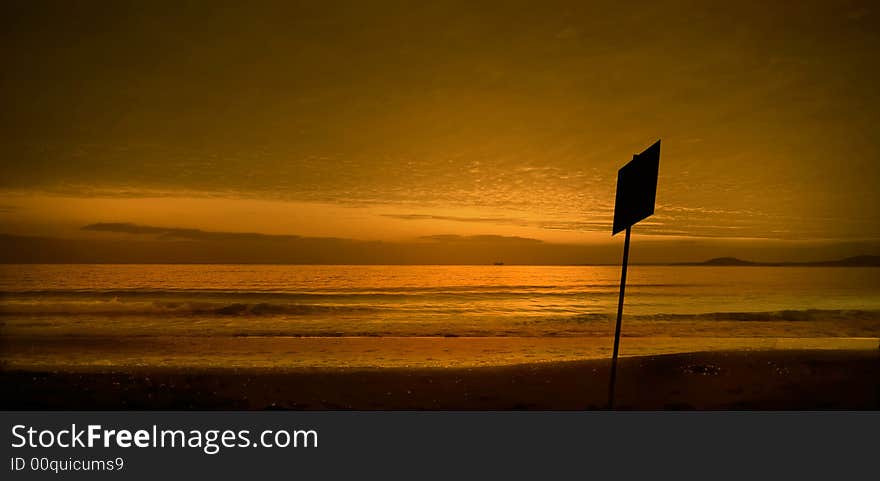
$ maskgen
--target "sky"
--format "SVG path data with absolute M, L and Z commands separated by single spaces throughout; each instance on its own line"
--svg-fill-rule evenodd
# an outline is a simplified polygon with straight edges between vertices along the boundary
M 617 168 L 658 139 L 663 139 L 656 213 L 634 227 L 633 260 L 645 262 L 694 261 L 723 254 L 768 261 L 812 260 L 880 252 L 880 199 L 875 185 L 880 169 L 877 7 L 869 1 L 721 2 L 660 1 L 642 2 L 42 2 L 3 2 L 0 8 L 0 231 L 1 261 L 78 261 L 444 263 L 618 263 L 622 238 L 610 236 Z

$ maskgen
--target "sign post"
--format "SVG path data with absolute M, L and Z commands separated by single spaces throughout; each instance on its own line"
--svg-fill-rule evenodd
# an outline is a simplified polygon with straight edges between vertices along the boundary
M 626 230 L 624 245 L 620 290 L 609 384 L 608 408 L 614 409 L 614 401 L 617 365 L 628 261 L 631 231 L 632 225 L 654 214 L 654 209 L 659 168 L 660 139 L 640 154 L 634 155 L 632 160 L 622 167 L 618 173 L 612 236 L 618 233 L 622 230 Z

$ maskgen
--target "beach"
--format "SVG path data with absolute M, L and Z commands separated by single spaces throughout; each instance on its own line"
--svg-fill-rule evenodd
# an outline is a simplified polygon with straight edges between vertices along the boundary
M 275 266 L 219 265 L 0 265 L 0 373 L 6 409 L 359 409 L 505 410 L 510 409 L 605 409 L 619 280 L 616 266 Z M 878 409 L 880 301 L 876 268 L 837 268 L 633 266 L 624 311 L 616 408 L 625 409 Z
M 76 371 L 3 370 L 0 375 L 3 392 L 1 409 L 163 410 L 255 410 L 276 409 L 301 410 L 574 410 L 606 408 L 609 361 L 604 359 L 563 362 L 543 362 L 502 366 L 459 368 L 184 368 L 87 369 Z M 698 352 L 622 358 L 619 363 L 616 410 L 795 410 L 880 409 L 880 351 L 875 350 L 773 350 Z
M 123 372 L 108 370 L 65 372 L 3 371 L 4 408 L 79 409 L 426 409 L 476 410 L 517 409 L 555 410 L 604 408 L 607 395 L 608 359 L 466 368 L 341 368 L 262 369 L 258 368 L 134 369 Z M 619 364 L 617 409 L 880 409 L 880 351 L 770 351 L 710 352 L 625 358 Z

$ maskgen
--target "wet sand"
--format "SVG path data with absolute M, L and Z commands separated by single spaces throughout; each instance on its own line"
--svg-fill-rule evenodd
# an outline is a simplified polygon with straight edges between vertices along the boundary
M 220 368 L 128 367 L 123 370 L 96 367 L 74 371 L 4 368 L 0 373 L 0 387 L 4 393 L 0 405 L 4 409 L 66 409 L 91 410 L 150 409 L 256 410 L 267 409 L 329 410 L 347 409 L 362 410 L 507 410 L 511 409 L 552 410 L 604 409 L 606 403 L 609 362 L 606 358 L 576 361 L 529 363 L 504 366 L 472 367 L 298 368 Z M 842 409 L 880 409 L 880 354 L 879 350 L 787 350 L 701 352 L 623 358 L 619 363 L 617 409 L 662 410 L 695 409 L 708 410 L 752 409 L 787 410 Z
M 288 336 L 86 336 L 54 335 L 24 336 L 0 333 L 0 370 L 53 371 L 89 371 L 114 369 L 123 372 L 139 369 L 281 369 L 428 368 L 469 368 L 553 362 L 565 362 L 610 358 L 613 341 L 612 337 L 532 337 L 510 336 L 477 337 L 345 336 L 296 337 Z M 786 350 L 877 350 L 877 337 L 777 337 L 715 337 L 623 336 L 621 340 L 621 357 L 632 357 L 707 351 Z

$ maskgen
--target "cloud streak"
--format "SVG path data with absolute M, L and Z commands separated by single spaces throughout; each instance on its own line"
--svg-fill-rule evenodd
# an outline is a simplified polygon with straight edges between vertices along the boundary
M 145 236 L 161 240 L 220 241 L 309 241 L 342 242 L 368 244 L 376 244 L 380 242 L 328 237 L 311 237 L 288 234 L 269 234 L 246 232 L 228 232 L 208 231 L 192 228 L 152 226 L 125 222 L 117 223 L 95 223 L 81 227 L 82 231 L 124 234 L 139 236 Z M 419 236 L 418 240 L 434 243 L 449 244 L 490 244 L 494 243 L 517 244 L 544 244 L 541 240 L 517 236 L 436 234 L 436 235 Z
M 421 214 L 381 214 L 385 217 L 401 220 L 421 221 L 422 220 L 434 220 L 469 223 L 481 223 L 501 225 L 509 225 L 533 227 L 537 227 L 545 229 L 550 229 L 580 231 L 585 231 L 606 230 L 610 224 L 603 220 L 591 221 L 542 220 L 532 220 L 521 218 L 497 216 L 479 217 Z
M 296 240 L 304 239 L 296 235 L 279 235 L 243 232 L 216 232 L 190 228 L 162 227 L 143 225 L 131 223 L 96 223 L 81 227 L 83 231 L 145 235 L 167 240 L 205 240 L 209 241 L 244 240 L 248 241 L 255 240 L 273 241 Z

